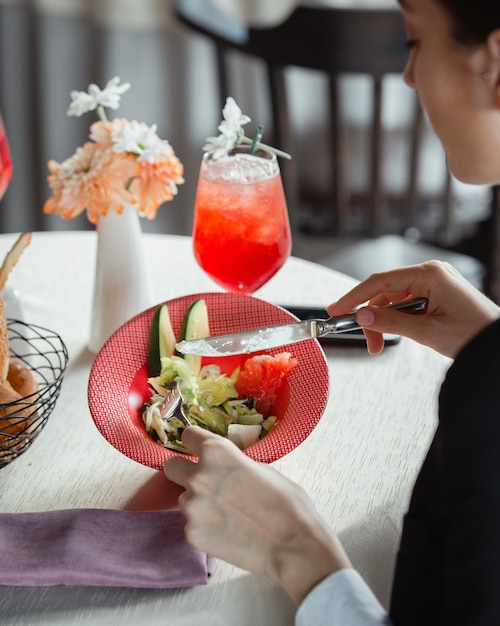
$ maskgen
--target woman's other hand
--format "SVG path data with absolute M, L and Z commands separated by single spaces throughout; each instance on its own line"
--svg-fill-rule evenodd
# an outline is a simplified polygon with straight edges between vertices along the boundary
M 330 316 L 342 315 L 367 302 L 369 306 L 361 307 L 357 314 L 357 320 L 365 332 L 369 352 L 377 355 L 383 348 L 383 333 L 399 334 L 413 339 L 436 350 L 446 356 L 454 358 L 465 344 L 482 329 L 500 317 L 500 308 L 472 285 L 450 264 L 439 261 L 429 261 L 422 264 L 373 274 L 337 301 L 326 308 Z M 428 301 L 427 312 L 423 315 L 412 315 L 383 307 L 388 304 L 415 297 L 426 297 Z
M 229 440 L 198 427 L 192 427 L 185 430 L 182 437 L 183 444 L 200 460 L 196 462 L 177 456 L 166 461 L 165 476 L 186 488 L 179 498 L 179 506 L 187 519 L 185 530 L 186 538 L 195 548 L 252 572 L 266 576 L 283 587 L 297 606 L 313 587 L 329 574 L 351 565 L 336 537 L 319 515 L 304 490 L 271 467 L 254 461 L 245 455 Z

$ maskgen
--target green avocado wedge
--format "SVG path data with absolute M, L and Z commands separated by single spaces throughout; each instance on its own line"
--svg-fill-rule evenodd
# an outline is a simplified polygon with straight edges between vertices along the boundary
M 149 377 L 155 377 L 160 374 L 162 357 L 170 357 L 174 354 L 176 341 L 172 327 L 167 304 L 163 304 L 157 308 L 153 316 L 151 324 L 148 346 L 148 359 L 147 364 Z
M 178 341 L 195 339 L 209 337 L 210 335 L 207 306 L 205 300 L 199 299 L 191 303 L 184 316 L 182 323 Z M 201 369 L 202 357 L 195 355 L 189 355 L 187 354 L 182 356 L 190 365 L 196 375 L 198 375 Z

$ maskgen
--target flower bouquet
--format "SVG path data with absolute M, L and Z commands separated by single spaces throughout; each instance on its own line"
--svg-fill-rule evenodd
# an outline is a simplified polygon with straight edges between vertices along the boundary
M 121 97 L 130 87 L 129 83 L 119 84 L 120 79 L 116 77 L 109 81 L 103 91 L 95 84 L 90 85 L 87 92 L 71 91 L 72 102 L 67 112 L 68 115 L 79 116 L 94 109 L 100 119 L 90 126 L 90 140 L 77 149 L 74 155 L 61 163 L 51 160 L 47 164 L 51 174 L 47 180 L 53 193 L 44 206 L 44 212 L 57 214 L 66 219 L 71 219 L 86 210 L 90 223 L 97 224 L 99 216 L 106 216 L 110 210 L 121 214 L 127 204 L 134 206 L 140 215 L 154 220 L 158 208 L 177 194 L 177 185 L 184 183 L 183 167 L 168 141 L 160 139 L 156 132 L 156 124 L 149 127 L 145 123 L 117 118 L 108 122 L 104 108 L 118 109 Z

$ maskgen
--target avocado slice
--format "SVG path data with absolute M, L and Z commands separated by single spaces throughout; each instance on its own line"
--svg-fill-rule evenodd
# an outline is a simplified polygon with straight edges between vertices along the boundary
M 176 341 L 172 328 L 170 317 L 167 304 L 164 304 L 157 308 L 153 316 L 151 324 L 148 346 L 148 373 L 150 377 L 155 377 L 159 375 L 161 370 L 161 357 L 170 357 L 174 354 Z
M 182 323 L 178 341 L 197 339 L 210 336 L 207 305 L 204 299 L 199 299 L 192 302 L 185 314 Z M 183 357 L 191 366 L 197 376 L 201 369 L 202 356 L 186 354 Z

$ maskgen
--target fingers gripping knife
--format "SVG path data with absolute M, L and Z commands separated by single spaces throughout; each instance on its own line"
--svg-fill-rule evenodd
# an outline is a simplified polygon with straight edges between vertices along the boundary
M 193 354 L 201 356 L 223 356 L 248 353 L 265 350 L 313 338 L 320 338 L 329 333 L 342 333 L 361 328 L 356 321 L 356 311 L 347 315 L 325 319 L 311 319 L 303 321 L 265 327 L 231 334 L 215 336 L 180 342 L 175 346 L 178 351 L 185 354 Z M 427 299 L 420 298 L 389 305 L 388 308 L 415 314 L 426 312 Z

